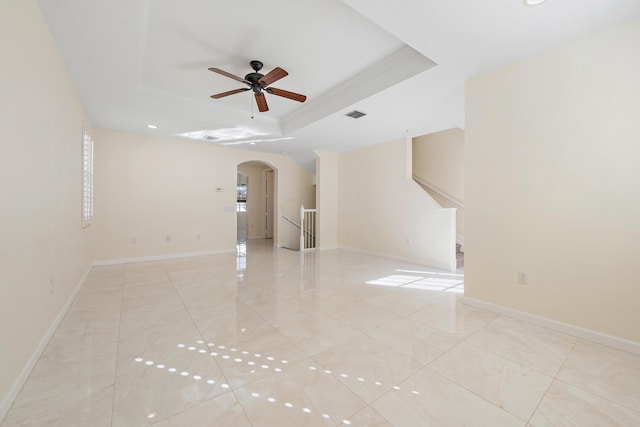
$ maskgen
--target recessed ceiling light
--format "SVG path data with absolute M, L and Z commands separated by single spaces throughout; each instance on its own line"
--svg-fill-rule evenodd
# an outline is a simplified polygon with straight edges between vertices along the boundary
M 545 2 L 547 0 L 524 0 L 524 5 L 527 6 L 533 6 L 541 4 Z
M 151 129 L 158 129 L 158 126 L 152 124 L 148 124 L 147 127 Z
M 256 142 L 249 142 L 249 145 L 256 145 Z

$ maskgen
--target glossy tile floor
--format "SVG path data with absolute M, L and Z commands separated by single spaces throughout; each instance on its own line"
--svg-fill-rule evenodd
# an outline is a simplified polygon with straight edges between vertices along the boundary
M 95 268 L 66 315 L 1 426 L 372 426 L 640 426 L 640 357 L 460 304 L 463 275 L 342 251 L 303 254 L 270 248 L 270 242 L 254 241 L 235 254 Z

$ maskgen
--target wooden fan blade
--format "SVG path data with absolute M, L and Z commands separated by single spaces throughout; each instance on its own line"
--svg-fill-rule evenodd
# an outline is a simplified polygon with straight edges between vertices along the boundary
M 284 90 L 276 88 L 270 87 L 271 88 L 267 88 L 268 93 L 279 96 L 294 100 L 300 102 L 305 102 L 307 97 L 304 95 Z
M 211 95 L 211 98 L 216 99 L 222 98 L 227 96 L 239 93 L 250 90 L 249 88 L 240 88 L 242 89 L 238 89 L 225 92 L 213 95 Z
M 260 112 L 265 112 L 269 110 L 266 99 L 265 94 L 261 92 L 259 93 L 255 93 L 255 98 Z
M 279 67 L 276 67 L 257 81 L 263 85 L 263 87 L 267 86 L 288 75 L 288 73 L 283 69 Z
M 235 80 L 244 83 L 251 85 L 248 81 L 241 77 L 232 74 L 220 69 L 213 67 L 212 68 L 208 68 L 208 70 L 217 73 Z

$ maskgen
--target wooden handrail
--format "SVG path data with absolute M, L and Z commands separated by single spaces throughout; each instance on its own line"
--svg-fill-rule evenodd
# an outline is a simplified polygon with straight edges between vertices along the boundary
M 293 220 L 285 215 L 282 215 L 282 218 L 287 222 L 294 226 L 299 230 L 300 230 L 301 226 L 298 224 Z
M 438 196 L 445 200 L 457 208 L 464 210 L 464 203 L 458 200 L 452 196 L 445 192 L 439 188 L 425 181 L 419 177 L 413 174 L 413 180 L 418 184 L 424 189 L 429 192 L 433 192 Z

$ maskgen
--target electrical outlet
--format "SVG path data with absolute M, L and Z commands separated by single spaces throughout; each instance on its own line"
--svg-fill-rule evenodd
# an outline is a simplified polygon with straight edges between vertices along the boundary
M 522 272 L 518 272 L 518 283 L 520 284 L 527 285 L 528 283 L 528 278 L 526 273 Z
M 200 241 L 199 240 L 201 239 L 201 235 L 199 234 L 196 235 L 196 240 Z
M 136 237 L 132 237 L 131 239 L 131 243 L 135 245 L 136 243 L 137 245 L 137 239 Z
M 171 240 L 171 236 L 169 235 L 167 235 L 165 239 L 167 241 L 165 242 L 170 242 Z
M 54 280 L 52 279 L 50 279 L 50 295 L 54 294 L 53 293 L 54 287 Z

